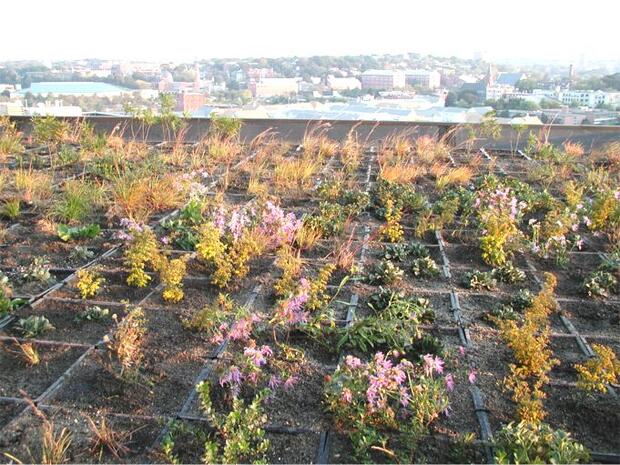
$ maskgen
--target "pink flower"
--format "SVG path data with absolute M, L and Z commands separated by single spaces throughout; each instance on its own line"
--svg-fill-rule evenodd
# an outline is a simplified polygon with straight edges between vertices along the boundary
M 342 391 L 341 396 L 342 401 L 348 404 L 351 403 L 352 399 L 352 393 L 350 389 L 345 387 Z
M 445 377 L 445 379 L 446 387 L 448 391 L 452 391 L 454 388 L 455 384 L 454 379 L 452 374 L 447 374 Z
M 471 370 L 468 375 L 468 379 L 470 383 L 470 384 L 474 384 L 476 381 L 476 372 L 475 370 Z
M 430 354 L 426 354 L 428 355 L 423 356 L 424 364 L 424 371 L 427 376 L 431 376 L 435 371 L 437 374 L 441 374 L 443 372 L 444 362 L 440 357 L 434 356 Z
M 298 382 L 298 378 L 294 376 L 289 376 L 285 381 L 283 386 L 285 390 L 288 390 L 292 388 Z
M 346 355 L 345 361 L 346 365 L 353 369 L 356 369 L 362 366 L 362 363 L 360 359 L 356 357 L 350 355 Z
M 458 350 L 459 350 L 460 355 L 463 356 L 466 354 L 466 348 L 463 346 L 459 346 Z
M 252 347 L 246 347 L 244 350 L 244 355 L 249 358 L 256 367 L 262 366 L 267 363 L 267 358 L 271 356 L 273 353 L 269 346 L 264 345 L 259 349 Z

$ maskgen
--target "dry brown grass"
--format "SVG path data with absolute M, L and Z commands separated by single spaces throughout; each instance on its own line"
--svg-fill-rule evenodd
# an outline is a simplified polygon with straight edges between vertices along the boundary
M 17 339 L 13 338 L 11 341 L 2 343 L 0 341 L 0 346 L 9 354 L 17 358 L 27 365 L 32 366 L 38 365 L 40 362 L 40 355 L 34 344 L 29 342 L 20 343 Z
M 114 430 L 107 422 L 105 417 L 102 417 L 98 425 L 91 417 L 86 416 L 87 423 L 91 433 L 91 453 L 98 455 L 101 460 L 103 452 L 107 450 L 110 453 L 118 460 L 132 452 L 130 448 L 125 445 L 131 438 L 132 433 L 128 432 L 124 432 L 120 433 Z
M 40 171 L 36 171 L 30 168 L 26 169 L 21 168 L 15 171 L 14 180 L 14 186 L 20 197 L 25 202 L 39 204 L 51 198 L 53 193 L 53 179 L 51 174 Z
M 304 225 L 296 231 L 294 242 L 299 249 L 303 251 L 312 249 L 322 237 L 321 232 L 317 230 L 306 225 Z
M 299 194 L 311 187 L 313 183 L 313 178 L 320 165 L 320 161 L 306 157 L 299 159 L 284 159 L 275 167 L 273 179 L 274 186 L 279 193 L 291 194 L 295 193 Z
M 447 143 L 443 140 L 438 141 L 430 136 L 422 136 L 417 139 L 415 145 L 415 157 L 421 162 L 426 165 L 430 165 L 436 162 L 445 161 L 449 159 L 450 149 Z
M 326 123 L 320 123 L 318 124 L 307 128 L 302 141 L 302 145 L 305 157 L 317 157 L 320 159 L 329 158 L 336 154 L 339 145 L 327 136 L 330 125 Z
M 412 182 L 419 178 L 424 176 L 427 172 L 426 168 L 419 166 L 403 164 L 380 164 L 379 174 L 382 179 L 393 182 L 400 183 L 405 183 Z
M 442 175 L 437 177 L 436 184 L 439 190 L 442 190 L 451 185 L 464 185 L 468 184 L 472 177 L 474 173 L 470 167 L 466 166 L 462 166 L 454 169 L 449 169 L 446 173 Z
M 570 141 L 565 141 L 563 145 L 563 149 L 566 154 L 567 155 L 572 158 L 581 158 L 584 154 L 584 150 L 583 146 L 579 143 L 575 143 Z

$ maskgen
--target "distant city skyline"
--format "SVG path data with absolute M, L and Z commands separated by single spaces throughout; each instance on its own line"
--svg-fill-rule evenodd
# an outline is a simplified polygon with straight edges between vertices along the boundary
M 416 52 L 426 54 L 472 58 L 478 55 L 493 61 L 562 61 L 578 63 L 583 55 L 587 61 L 618 61 L 616 21 L 620 14 L 620 1 L 594 0 L 576 9 L 569 3 L 523 0 L 517 4 L 497 4 L 479 0 L 426 3 L 389 0 L 369 5 L 358 2 L 317 0 L 299 5 L 279 0 L 239 1 L 234 4 L 219 2 L 196 2 L 181 0 L 166 3 L 164 8 L 155 2 L 110 0 L 104 3 L 69 0 L 48 1 L 30 0 L 27 12 L 5 14 L 2 26 L 6 39 L 0 51 L 0 61 L 32 59 L 50 61 L 90 58 L 189 62 L 201 59 L 327 55 L 351 55 Z

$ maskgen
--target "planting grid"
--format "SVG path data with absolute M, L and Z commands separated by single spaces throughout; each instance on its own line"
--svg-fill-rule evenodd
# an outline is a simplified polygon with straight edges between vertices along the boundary
M 0 323 L 3 342 L 19 335 L 13 330 L 16 318 L 32 315 L 46 315 L 57 329 L 36 340 L 44 361 L 39 367 L 27 368 L 12 363 L 10 373 L 0 375 L 7 384 L 0 399 L 0 449 L 19 455 L 29 446 L 38 423 L 18 391 L 23 388 L 41 410 L 51 415 L 54 421 L 73 430 L 81 445 L 87 444 L 89 432 L 82 414 L 106 416 L 118 430 L 132 432 L 132 453 L 122 461 L 138 462 L 160 460 L 159 443 L 174 423 L 208 425 L 200 410 L 194 387 L 202 379 L 217 382 L 216 367 L 227 364 L 236 349 L 228 340 L 214 345 L 199 334 L 185 329 L 180 322 L 216 298 L 217 292 L 198 261 L 191 260 L 184 283 L 185 298 L 179 305 L 163 302 L 156 278 L 145 290 L 126 287 L 120 246 L 112 228 L 105 230 L 94 260 L 69 266 L 61 254 L 51 270 L 59 282 L 47 289 L 15 292 L 30 302 Z M 562 364 L 553 369 L 545 404 L 551 426 L 564 428 L 595 452 L 594 460 L 613 461 L 620 451 L 617 442 L 620 406 L 614 388 L 585 402 L 574 397 L 576 375 L 572 365 L 592 357 L 591 342 L 602 342 L 620 353 L 617 294 L 602 302 L 583 299 L 571 285 L 574 274 L 583 274 L 597 267 L 605 246 L 592 237 L 584 251 L 571 253 L 569 271 L 561 271 L 527 254 L 516 254 L 515 263 L 528 274 L 525 285 L 500 285 L 500 291 L 476 292 L 462 288 L 461 281 L 466 271 L 491 269 L 482 262 L 474 230 L 453 228 L 429 232 L 421 241 L 442 269 L 437 278 L 416 279 L 408 272 L 397 288 L 411 295 L 429 298 L 436 313 L 435 323 L 424 326 L 424 331 L 439 338 L 446 349 L 465 347 L 468 367 L 477 371 L 476 384 L 459 383 L 451 394 L 451 413 L 432 425 L 432 433 L 421 441 L 420 453 L 424 460 L 436 462 L 454 461 L 449 445 L 458 434 L 473 432 L 477 438 L 467 460 L 485 462 L 493 459 L 488 441 L 501 424 L 514 420 L 514 406 L 500 386 L 512 357 L 495 328 L 484 319 L 484 314 L 497 303 L 505 301 L 521 287 L 536 292 L 541 289 L 542 271 L 553 271 L 558 277 L 557 300 L 561 311 L 552 315 L 551 347 Z M 351 447 L 346 437 L 335 429 L 322 405 L 324 377 L 331 375 L 346 354 L 326 351 L 304 335 L 293 334 L 288 344 L 305 352 L 304 360 L 296 366 L 299 383 L 289 391 L 282 391 L 264 408 L 268 417 L 267 434 L 272 443 L 267 459 L 272 462 L 305 462 L 334 463 L 351 461 Z M 73 323 L 75 313 L 91 304 L 109 308 L 122 317 L 126 308 L 122 300 L 144 309 L 147 317 L 146 370 L 154 385 L 122 389 L 102 371 L 97 362 L 103 336 L 113 329 L 112 323 Z M 274 304 L 271 287 L 276 278 L 273 253 L 254 261 L 251 272 L 231 294 L 234 300 L 268 316 Z M 358 265 L 368 267 L 378 260 L 383 246 L 375 234 L 382 223 L 366 211 L 347 224 L 347 231 L 359 245 L 357 252 Z M 367 299 L 377 288 L 354 278 L 344 286 L 336 303 L 338 324 L 346 326 L 368 313 Z M 482 152 L 480 171 L 523 177 L 535 162 L 522 154 Z M 95 299 L 83 300 L 72 286 L 77 268 L 99 266 L 107 280 L 105 288 Z M 245 191 L 248 172 L 242 170 L 256 153 L 248 149 L 248 155 L 235 166 L 232 182 L 223 195 L 228 205 L 243 205 L 252 199 Z M 357 188 L 367 192 L 378 178 L 377 147 L 368 147 L 353 180 Z M 310 190 L 281 200 L 281 206 L 297 215 L 312 211 L 320 202 Z M 333 247 L 326 239 L 314 249 L 303 253 L 308 270 L 317 270 Z M 331 179 L 343 165 L 336 155 L 324 161 L 316 181 Z M 19 263 L 6 263 L 11 259 L 19 260 L 22 251 L 7 243 L 2 252 L 4 271 L 9 271 Z M 429 179 L 417 179 L 416 186 L 432 200 L 438 197 Z M 450 158 L 453 166 L 469 165 L 474 155 L 455 151 Z M 406 240 L 414 240 L 415 217 L 404 217 Z M 222 173 L 204 180 L 211 192 L 222 186 Z M 189 449 L 181 460 L 200 460 L 200 451 Z M 96 461 L 84 451 L 77 451 L 74 461 Z M 44 252 L 40 242 L 24 249 L 34 255 Z M 270 334 L 258 332 L 257 344 L 270 343 Z M 329 282 L 333 291 L 343 276 L 337 273 Z M 152 225 L 178 211 L 154 216 Z M 11 232 L 23 226 L 12 225 Z

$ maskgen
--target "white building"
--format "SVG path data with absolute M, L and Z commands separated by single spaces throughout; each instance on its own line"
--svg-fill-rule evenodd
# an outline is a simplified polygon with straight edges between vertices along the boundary
M 78 106 L 68 106 L 62 105 L 62 101 L 58 100 L 57 101 L 51 102 L 40 103 L 33 107 L 24 107 L 21 101 L 0 103 L 0 115 L 21 116 L 44 116 L 69 117 L 82 116 L 82 109 Z
M 298 92 L 299 88 L 298 78 L 264 78 L 258 81 L 250 82 L 248 86 L 254 97 L 264 98 L 276 96 L 288 96 L 292 94 L 296 94 Z
M 404 72 L 400 71 L 371 69 L 363 72 L 361 76 L 362 89 L 389 90 L 404 88 L 406 81 Z
M 419 86 L 424 87 L 430 89 L 435 89 L 440 87 L 441 82 L 441 76 L 439 72 L 420 69 L 416 69 L 412 70 L 406 70 L 405 73 L 406 84 L 412 86 Z
M 605 105 L 620 106 L 620 92 L 606 92 L 599 90 L 568 90 L 568 91 L 559 91 L 556 98 L 562 103 L 566 105 L 571 105 L 586 106 L 593 109 L 599 105 Z
M 337 91 L 358 89 L 362 89 L 362 84 L 358 78 L 350 77 L 338 78 L 330 75 L 327 79 L 327 86 L 331 89 Z

